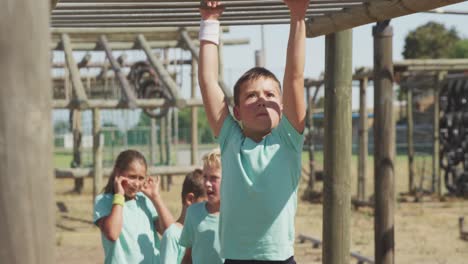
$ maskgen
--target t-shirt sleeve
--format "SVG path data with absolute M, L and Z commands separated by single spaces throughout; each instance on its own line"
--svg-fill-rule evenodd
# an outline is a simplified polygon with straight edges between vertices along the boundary
M 283 114 L 279 124 L 277 128 L 277 131 L 280 137 L 285 143 L 296 151 L 298 152 L 302 152 L 303 145 L 304 141 L 304 134 L 299 133 L 291 124 L 285 115 Z
M 179 244 L 187 248 L 191 248 L 193 244 L 194 235 L 193 224 L 192 222 L 193 220 L 192 212 L 189 207 L 187 211 L 187 213 L 186 218 L 184 222 L 184 226 L 180 237 Z
M 177 264 L 179 252 L 178 253 L 179 244 L 178 239 L 174 233 L 173 233 L 171 228 L 175 228 L 177 227 L 172 227 L 167 229 L 162 238 L 161 243 L 160 252 L 160 256 L 161 264 Z
M 238 135 L 242 135 L 242 131 L 239 125 L 234 119 L 231 114 L 228 114 L 224 121 L 219 135 L 218 136 L 218 142 L 220 146 L 221 151 L 225 148 L 226 142 L 234 136 Z
M 154 221 L 158 219 L 158 215 L 156 210 L 153 204 L 149 198 L 145 195 L 141 195 L 143 196 L 145 200 L 145 204 L 148 209 L 151 218 Z
M 112 194 L 101 194 L 96 197 L 93 216 L 93 220 L 94 224 L 97 224 L 97 221 L 103 217 L 108 216 L 111 212 L 112 208 L 113 196 Z

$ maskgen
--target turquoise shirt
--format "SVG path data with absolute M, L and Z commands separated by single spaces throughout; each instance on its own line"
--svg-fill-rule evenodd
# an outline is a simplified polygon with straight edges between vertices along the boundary
M 156 232 L 154 223 L 158 216 L 152 202 L 142 193 L 137 193 L 136 198 L 125 202 L 123 209 L 123 226 L 119 238 L 114 242 L 109 240 L 101 233 L 102 244 L 104 249 L 106 264 L 121 264 L 135 263 L 144 264 L 159 264 L 159 238 Z M 94 218 L 95 225 L 98 220 L 110 214 L 112 208 L 113 194 L 99 194 L 95 199 Z
M 161 260 L 161 264 L 179 264 L 181 263 L 185 253 L 185 247 L 181 246 L 179 242 L 182 231 L 182 227 L 178 226 L 178 224 L 174 223 L 165 231 L 163 236 L 161 240 L 160 255 Z
M 202 202 L 191 205 L 187 210 L 184 226 L 180 239 L 180 244 L 187 248 L 191 248 L 192 260 L 192 264 L 223 264 L 224 260 L 219 255 L 220 250 L 218 232 L 219 214 L 209 214 L 206 208 L 206 202 Z
M 282 261 L 294 255 L 294 221 L 297 204 L 297 193 L 301 172 L 301 156 L 304 137 L 295 130 L 284 115 L 281 119 L 279 125 L 267 136 L 257 143 L 244 135 L 239 125 L 229 114 L 223 124 L 219 137 L 221 152 L 223 178 L 221 186 L 220 232 L 221 256 L 226 259 L 245 260 L 259 260 Z

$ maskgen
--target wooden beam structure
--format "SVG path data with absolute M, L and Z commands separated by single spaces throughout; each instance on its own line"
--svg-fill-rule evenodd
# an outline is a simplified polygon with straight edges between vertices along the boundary
M 25 0 L 21 1 L 2 1 L 0 11 L 0 77 L 2 81 L 0 88 L 0 168 L 0 263 L 20 263 L 51 264 L 55 263 L 55 248 L 56 244 L 55 227 L 55 211 L 52 157 L 53 146 L 52 133 L 50 80 L 49 25 L 49 1 Z
M 52 28 L 120 28 L 124 27 L 141 28 L 182 27 L 198 26 L 200 18 L 198 11 L 200 0 L 165 1 L 145 0 L 60 0 L 52 11 L 51 24 Z M 328 34 L 370 23 L 430 10 L 452 4 L 463 2 L 463 0 L 317 0 L 310 3 L 307 12 L 307 37 L 314 37 Z M 289 24 L 289 16 L 288 9 L 281 0 L 267 0 L 263 1 L 251 0 L 230 0 L 222 2 L 226 8 L 221 19 L 222 24 L 227 26 L 238 25 Z
M 350 240 L 350 215 L 351 211 L 350 178 L 352 148 L 351 136 L 352 130 L 351 110 L 352 62 L 352 30 L 347 30 L 331 34 L 326 36 L 325 86 L 325 113 L 324 124 L 325 128 L 324 161 L 324 171 L 325 175 L 323 191 L 323 218 L 327 220 L 323 221 L 323 238 L 324 242 L 322 256 L 323 264 L 336 264 L 349 263 Z
M 395 123 L 393 115 L 393 69 L 392 62 L 393 49 L 392 45 L 393 31 L 389 21 L 380 22 L 373 28 L 374 44 L 374 178 L 375 212 L 374 225 L 375 262 L 378 264 L 394 264 L 395 249 L 394 234 L 395 181 L 394 161 L 395 151 Z

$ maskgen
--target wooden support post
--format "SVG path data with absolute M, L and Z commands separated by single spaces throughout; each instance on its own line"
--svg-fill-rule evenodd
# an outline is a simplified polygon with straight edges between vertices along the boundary
M 83 83 L 82 83 L 79 70 L 74 58 L 73 55 L 70 38 L 67 34 L 62 34 L 62 42 L 64 49 L 65 59 L 67 63 L 67 68 L 69 69 L 70 77 L 72 85 L 73 93 L 73 101 L 74 99 L 79 107 L 86 106 L 87 102 L 87 96 L 84 89 Z
M 154 166 L 155 165 L 156 157 L 155 148 L 156 150 L 157 143 L 156 132 L 157 134 L 156 127 L 156 122 L 155 118 L 150 118 L 150 142 L 149 159 L 151 166 Z
M 365 77 L 359 80 L 360 84 L 360 98 L 359 121 L 359 149 L 358 172 L 357 199 L 360 201 L 364 201 L 366 198 L 365 188 L 366 176 L 367 163 L 368 149 L 368 140 L 367 105 L 367 100 L 366 92 L 369 78 Z
M 413 128 L 414 125 L 413 120 L 413 98 L 412 100 L 413 94 L 412 89 L 409 85 L 406 89 L 407 95 L 407 108 L 406 106 L 407 114 L 407 142 L 408 164 L 409 174 L 408 191 L 410 194 L 414 192 L 414 178 L 415 174 L 414 153 Z
M 166 158 L 165 165 L 168 166 L 172 164 L 172 156 L 171 158 L 172 150 L 172 143 L 173 145 L 172 136 L 172 124 L 173 110 L 169 108 L 167 115 L 163 118 L 166 119 L 166 141 L 165 139 L 166 145 Z M 166 175 L 167 181 L 167 191 L 170 191 L 172 182 L 172 176 L 170 175 Z
M 52 104 L 50 70 L 49 1 L 26 0 L 22 1 L 2 1 L 0 11 L 0 77 L 1 81 L 0 92 L 0 182 L 0 263 L 25 263 L 46 264 L 55 263 L 55 210 L 53 172 L 53 137 L 51 114 Z
M 436 77 L 436 79 L 433 94 L 434 92 L 433 127 L 433 146 L 432 169 L 433 170 L 432 177 L 432 192 L 435 193 L 437 189 L 438 196 L 441 196 L 440 179 L 440 158 L 439 160 L 440 142 L 439 134 L 440 128 L 439 124 L 440 116 L 440 91 L 441 87 L 440 86 L 444 78 L 445 72 L 439 72 Z
M 326 35 L 325 90 L 325 115 L 324 122 L 325 130 L 324 169 L 325 173 L 323 193 L 324 197 L 323 212 L 323 249 L 322 256 L 324 264 L 338 264 L 349 263 L 350 241 L 350 210 L 351 206 L 350 189 L 350 176 L 352 151 L 351 146 L 352 117 L 351 106 L 352 71 L 352 29 Z
M 103 170 L 102 171 L 103 165 L 103 142 L 101 142 L 101 132 L 100 109 L 93 109 L 92 114 L 93 112 L 93 199 L 98 195 L 101 190 L 102 186 Z
M 71 126 L 73 138 L 73 158 L 72 163 L 69 167 L 76 168 L 80 168 L 82 164 L 82 143 L 81 145 L 82 137 L 82 118 L 81 111 L 76 109 L 77 110 L 70 110 L 71 120 Z M 81 194 L 84 184 L 84 179 L 75 178 L 74 181 L 74 187 L 73 192 Z
M 394 166 L 395 144 L 395 124 L 393 114 L 393 77 L 392 44 L 393 30 L 388 21 L 379 22 L 373 28 L 374 48 L 374 146 L 375 186 L 374 190 L 375 198 L 375 216 L 374 220 L 375 244 L 375 260 L 376 264 L 394 264 L 394 216 Z
M 106 35 L 101 35 L 99 39 L 99 43 L 103 48 L 110 63 L 119 82 L 123 96 L 122 100 L 128 107 L 132 108 L 136 108 L 137 104 L 136 102 L 137 98 L 136 94 L 131 87 L 126 77 L 122 71 L 120 65 L 114 57 L 111 49 L 105 36 Z
M 191 109 L 191 165 L 194 165 L 198 163 L 198 107 L 193 106 Z M 196 98 L 197 82 L 197 67 L 198 69 L 197 63 L 195 59 L 192 59 L 191 76 L 191 97 L 192 99 Z

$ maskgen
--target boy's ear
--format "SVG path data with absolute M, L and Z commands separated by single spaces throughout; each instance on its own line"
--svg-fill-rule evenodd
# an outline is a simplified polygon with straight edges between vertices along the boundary
M 191 193 L 188 193 L 185 197 L 185 204 L 188 206 L 192 205 L 195 201 L 195 196 L 194 194 L 190 192 Z
M 237 121 L 241 121 L 240 111 L 239 110 L 239 106 L 234 106 L 233 110 L 234 116 L 235 117 Z

